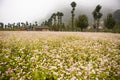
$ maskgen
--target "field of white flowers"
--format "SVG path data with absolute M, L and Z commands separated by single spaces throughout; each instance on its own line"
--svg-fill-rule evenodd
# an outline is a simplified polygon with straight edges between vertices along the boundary
M 85 32 L 87 33 L 75 32 L 28 32 L 23 31 L 19 32 L 17 31 L 13 32 L 5 31 L 6 32 L 2 31 L 0 33 L 0 80 L 119 80 L 120 78 L 120 34 L 106 33 L 91 33 Z

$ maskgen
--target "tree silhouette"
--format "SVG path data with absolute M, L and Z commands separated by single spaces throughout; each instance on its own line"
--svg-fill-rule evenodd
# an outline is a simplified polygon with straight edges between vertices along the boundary
M 93 25 L 95 29 L 97 29 L 98 32 L 100 18 L 102 17 L 102 13 L 100 13 L 100 11 L 102 7 L 103 6 L 97 5 L 95 9 L 92 13 L 94 20 L 94 25 Z
M 25 23 L 21 22 L 22 27 L 25 27 Z
M 29 24 L 27 20 L 26 22 L 26 26 L 30 25 Z
M 60 25 L 62 25 L 62 18 L 64 15 L 61 11 L 59 15 L 60 17 Z
M 74 3 L 73 1 L 71 4 L 72 9 L 73 8 L 71 12 L 72 16 L 72 31 L 74 28 L 74 18 L 75 14 L 74 13 L 76 5 L 75 1 Z
M 4 27 L 4 23 L 0 22 L 0 28 L 3 28 Z
M 54 14 L 53 12 L 52 17 L 54 20 L 54 24 L 56 24 L 56 16 L 57 16 L 55 12 Z
M 11 24 L 13 25 L 13 28 L 15 28 L 15 23 Z
M 81 31 L 84 31 L 82 30 L 88 26 L 88 19 L 86 15 L 78 15 L 80 16 L 76 19 L 75 23 L 76 27 L 82 28 L 81 29 Z
M 108 14 L 106 18 L 104 20 L 104 26 L 108 28 L 109 29 L 113 29 L 113 28 L 115 25 L 115 21 L 112 16 L 112 14 Z
M 48 20 L 48 26 L 51 27 L 52 25 L 52 15 Z
M 60 22 L 60 12 L 57 12 L 58 24 L 59 26 Z
M 38 26 L 38 24 L 36 20 L 35 22 L 35 26 Z
M 17 27 L 20 27 L 20 22 L 18 22 L 17 25 Z

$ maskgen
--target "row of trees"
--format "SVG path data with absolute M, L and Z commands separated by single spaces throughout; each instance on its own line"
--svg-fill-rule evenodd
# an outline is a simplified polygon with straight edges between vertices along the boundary
M 88 22 L 88 18 L 85 14 L 81 15 L 79 15 L 75 20 L 75 7 L 78 5 L 74 2 L 73 2 L 70 4 L 72 8 L 71 13 L 71 26 L 67 27 L 69 26 L 64 25 L 64 22 L 63 24 L 62 19 L 64 15 L 62 12 L 53 13 L 50 18 L 42 23 L 42 26 L 46 26 L 46 25 L 50 27 L 50 30 L 56 30 L 54 31 L 65 30 L 71 30 L 73 31 L 80 28 L 82 32 L 83 30 L 83 29 L 87 28 L 89 24 Z M 103 7 L 99 5 L 98 4 L 92 13 L 94 20 L 93 29 L 97 31 L 99 30 L 100 22 L 100 20 L 103 15 L 100 11 L 102 8 Z M 108 14 L 106 18 L 104 20 L 104 26 L 109 29 L 113 29 L 113 28 L 115 25 L 116 24 L 114 18 L 113 20 L 112 14 Z
M 18 28 L 23 27 L 30 28 L 34 26 L 38 26 L 37 20 L 34 24 L 28 22 L 27 20 L 26 23 L 22 22 L 14 23 L 10 24 L 12 23 L 8 23 L 7 25 L 4 25 L 4 23 L 0 23 L 0 27 L 3 28 L 3 27 L 8 28 Z
M 64 31 L 62 30 L 66 31 L 71 30 L 71 31 L 75 31 L 80 29 L 82 31 L 87 28 L 89 24 L 88 22 L 88 18 L 85 14 L 81 15 L 79 15 L 75 20 L 75 7 L 78 5 L 74 2 L 73 2 L 69 5 L 72 7 L 71 14 L 71 25 L 69 26 L 70 25 L 66 25 L 62 22 L 64 21 L 62 20 L 64 15 L 63 12 L 61 12 L 59 11 L 52 14 L 49 19 L 43 22 L 42 22 L 41 26 L 47 26 L 51 29 L 49 30 L 58 31 Z M 100 11 L 102 8 L 102 6 L 98 5 L 97 5 L 95 9 L 94 9 L 92 13 L 94 20 L 93 29 L 97 31 L 99 30 L 100 22 L 100 20 L 103 15 Z M 113 18 L 112 14 L 108 14 L 103 21 L 104 21 L 104 26 L 108 29 L 113 29 L 116 23 L 114 19 Z M 30 28 L 34 26 L 38 26 L 37 22 L 35 22 L 35 24 L 28 23 L 26 20 L 26 23 L 22 23 L 18 22 L 17 24 L 13 23 L 13 24 L 8 23 L 8 25 L 5 25 L 5 28 L 9 27 L 7 28 L 21 27 L 21 26 L 29 28 L 28 27 Z M 2 25 L 2 28 L 4 24 L 2 23 L 0 23 L 0 28 Z
M 52 14 L 50 18 L 48 19 L 49 20 L 44 22 L 40 25 L 45 26 L 49 26 L 51 30 L 53 30 L 58 31 L 63 29 L 60 29 L 64 27 L 64 22 L 63 24 L 62 19 L 64 15 L 63 13 L 58 11 L 58 12 Z

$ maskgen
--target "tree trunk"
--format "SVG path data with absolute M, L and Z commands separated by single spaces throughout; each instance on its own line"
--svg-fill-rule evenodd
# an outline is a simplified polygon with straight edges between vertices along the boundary
M 97 26 L 96 24 L 97 28 L 97 33 L 99 30 L 99 18 L 97 21 Z
M 81 28 L 81 32 L 83 32 L 83 28 Z

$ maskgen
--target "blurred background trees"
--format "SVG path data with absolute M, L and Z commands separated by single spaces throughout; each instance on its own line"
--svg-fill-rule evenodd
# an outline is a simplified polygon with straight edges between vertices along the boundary
M 108 14 L 106 18 L 104 20 L 104 26 L 109 29 L 113 29 L 114 28 L 116 23 L 114 19 L 113 18 L 112 14 Z
M 35 27 L 39 27 L 42 26 L 42 27 L 47 26 L 52 31 L 93 31 L 91 32 L 96 31 L 106 31 L 104 32 L 108 31 L 115 32 L 120 32 L 120 10 L 118 10 L 113 13 L 108 14 L 104 19 L 101 19 L 103 15 L 100 11 L 101 11 L 102 7 L 101 5 L 97 5 L 93 11 L 91 16 L 93 16 L 94 22 L 93 20 L 93 24 L 88 21 L 90 21 L 89 16 L 85 14 L 81 15 L 80 16 L 80 12 L 78 17 L 75 17 L 75 10 L 77 3 L 75 2 L 71 2 L 70 6 L 72 7 L 72 8 L 71 12 L 68 12 L 71 14 L 70 19 L 68 24 L 66 23 L 65 22 L 63 18 L 67 16 L 62 12 L 61 11 L 53 12 L 48 19 L 43 21 L 40 26 L 39 26 L 39 22 L 35 21 L 34 23 L 27 22 L 29 21 L 23 22 L 11 23 L 5 24 L 1 22 L 0 23 L 0 30 L 16 30 L 21 28 L 25 28 L 27 30 L 32 30 L 34 26 Z
M 94 20 L 94 26 L 93 24 L 94 30 L 95 28 L 98 32 L 100 20 L 101 16 L 102 18 L 102 13 L 100 13 L 100 11 L 102 7 L 103 6 L 97 5 L 95 9 L 92 13 Z
M 78 26 L 81 30 L 82 32 L 83 30 L 84 29 L 88 27 L 88 19 L 86 15 L 79 15 L 77 19 L 75 20 L 75 24 L 77 28 Z

